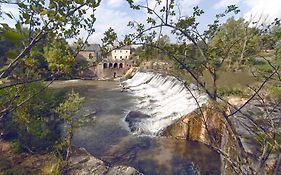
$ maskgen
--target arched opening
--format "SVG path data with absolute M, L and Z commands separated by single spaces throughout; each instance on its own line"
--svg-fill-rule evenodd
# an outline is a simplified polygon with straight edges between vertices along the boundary
M 120 69 L 124 68 L 123 67 L 123 63 L 120 63 L 119 66 Z
M 93 59 L 93 57 L 92 53 L 89 53 L 89 59 Z
M 103 63 L 103 68 L 106 69 L 107 67 L 107 63 Z
M 115 62 L 113 67 L 115 68 L 118 68 L 118 64 L 116 63 Z
M 109 68 L 112 68 L 113 66 L 113 64 L 111 63 L 109 63 Z

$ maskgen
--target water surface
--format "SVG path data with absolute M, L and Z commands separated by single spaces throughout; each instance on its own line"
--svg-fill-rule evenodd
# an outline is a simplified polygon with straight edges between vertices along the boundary
M 121 92 L 117 82 L 76 80 L 69 81 L 57 81 L 51 86 L 59 88 L 69 87 L 79 92 L 81 96 L 85 97 L 85 101 L 77 115 L 85 115 L 97 110 L 95 124 L 90 123 L 83 127 L 76 129 L 72 145 L 86 148 L 90 153 L 108 163 L 115 165 L 128 165 L 134 167 L 144 174 L 151 175 L 196 174 L 196 171 L 200 171 L 201 174 L 220 174 L 220 157 L 217 153 L 205 145 L 200 143 L 161 137 L 136 136 L 129 132 L 128 125 L 124 122 L 124 118 L 129 111 L 135 110 L 136 102 L 133 96 L 126 92 Z

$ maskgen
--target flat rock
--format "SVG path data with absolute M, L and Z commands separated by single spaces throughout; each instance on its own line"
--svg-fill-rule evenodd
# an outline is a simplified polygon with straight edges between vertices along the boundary
M 111 166 L 105 164 L 102 160 L 98 159 L 91 155 L 83 148 L 79 148 L 74 151 L 69 160 L 69 167 L 66 173 L 66 174 L 71 175 L 78 175 L 76 174 L 83 175 L 133 175 L 142 175 L 142 173 L 138 172 L 135 168 L 126 166 L 115 166 L 111 167 Z
M 123 166 L 115 166 L 111 168 L 106 174 L 107 175 L 122 175 L 120 174 L 125 175 L 142 175 L 142 173 L 138 172 L 135 168 L 131 167 Z

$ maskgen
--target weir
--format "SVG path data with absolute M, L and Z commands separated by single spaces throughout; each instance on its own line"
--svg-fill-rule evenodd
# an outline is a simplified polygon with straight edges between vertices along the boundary
M 139 113 L 130 113 L 127 115 L 125 120 L 129 123 L 129 127 L 134 134 L 141 135 L 147 135 L 154 136 L 161 135 L 165 128 L 172 124 L 185 115 L 197 109 L 198 105 L 193 97 L 194 96 L 197 100 L 200 106 L 208 101 L 207 95 L 201 93 L 195 85 L 191 84 L 186 88 L 183 82 L 172 76 L 159 74 L 160 73 L 146 72 L 137 72 L 132 78 L 125 81 L 124 82 L 125 85 L 136 98 L 136 110 Z M 191 95 L 190 90 L 192 93 Z

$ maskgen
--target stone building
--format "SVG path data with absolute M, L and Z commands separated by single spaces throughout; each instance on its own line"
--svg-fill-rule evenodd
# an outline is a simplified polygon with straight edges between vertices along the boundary
M 123 76 L 132 66 L 132 61 L 130 60 L 119 60 L 109 59 L 105 59 L 97 65 L 96 70 L 96 75 L 100 78 L 104 79 L 111 78 L 115 78 Z
M 114 49 L 111 53 L 111 58 L 114 60 L 124 60 L 129 59 L 131 55 L 131 51 L 130 46 L 125 46 L 120 48 Z
M 87 46 L 86 46 L 79 52 L 77 56 L 77 60 L 82 60 L 86 61 L 91 65 L 93 65 L 94 62 L 98 62 L 102 60 L 101 52 L 101 48 L 99 44 L 91 44 Z

